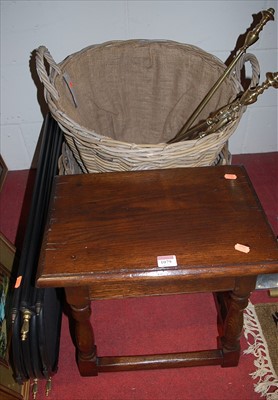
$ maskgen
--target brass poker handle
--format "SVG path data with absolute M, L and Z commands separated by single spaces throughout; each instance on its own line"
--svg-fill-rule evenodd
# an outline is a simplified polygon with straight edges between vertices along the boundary
M 189 140 L 198 139 L 204 137 L 208 135 L 216 132 L 223 127 L 228 123 L 236 119 L 239 111 L 243 106 L 247 106 L 256 102 L 259 95 L 260 95 L 267 89 L 271 87 L 278 89 L 278 72 L 268 72 L 266 75 L 266 79 L 261 85 L 254 88 L 250 88 L 246 90 L 242 95 L 235 100 L 229 104 L 223 107 L 217 111 L 210 117 L 205 121 L 190 129 L 186 133 L 186 137 L 183 138 L 183 140 Z
M 174 143 L 183 140 L 186 136 L 188 130 L 209 101 L 214 94 L 218 89 L 225 79 L 233 69 L 238 61 L 241 57 L 244 52 L 246 52 L 247 48 L 254 44 L 259 38 L 259 34 L 262 29 L 266 23 L 270 20 L 274 20 L 274 16 L 275 10 L 272 8 L 270 8 L 261 12 L 262 16 L 261 20 L 254 29 L 249 32 L 246 36 L 243 46 L 239 49 L 238 53 L 213 86 L 204 98 L 188 120 L 182 128 L 175 137 L 167 143 Z

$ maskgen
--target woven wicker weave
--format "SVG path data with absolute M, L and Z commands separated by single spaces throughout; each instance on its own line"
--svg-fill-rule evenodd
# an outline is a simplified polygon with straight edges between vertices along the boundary
M 215 164 L 228 140 L 236 128 L 245 109 L 240 110 L 236 120 L 228 124 L 220 131 L 197 140 L 189 140 L 171 144 L 166 143 L 174 137 L 215 82 L 225 69 L 225 65 L 217 58 L 194 46 L 170 41 L 131 40 L 133 41 L 116 41 L 88 47 L 70 56 L 59 64 L 55 63 L 48 50 L 43 46 L 37 49 L 36 61 L 38 74 L 45 87 L 45 97 L 52 115 L 56 119 L 64 133 L 66 141 L 78 164 L 83 172 L 104 172 L 113 171 L 202 166 Z M 206 119 L 211 113 L 235 99 L 242 89 L 239 76 L 241 65 L 227 78 L 202 112 L 197 122 Z M 256 59 L 250 59 L 253 69 L 253 81 L 258 81 L 259 69 Z M 45 66 L 45 60 L 49 63 L 50 71 L 48 76 Z

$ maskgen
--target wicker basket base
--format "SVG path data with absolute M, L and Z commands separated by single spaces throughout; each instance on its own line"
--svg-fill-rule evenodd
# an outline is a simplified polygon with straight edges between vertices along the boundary
M 62 153 L 60 156 L 58 166 L 59 171 L 59 175 L 81 174 L 83 172 L 66 142 L 64 142 L 62 148 Z M 213 164 L 214 166 L 219 165 L 231 165 L 232 158 L 231 154 L 228 149 L 228 142 L 227 142 Z

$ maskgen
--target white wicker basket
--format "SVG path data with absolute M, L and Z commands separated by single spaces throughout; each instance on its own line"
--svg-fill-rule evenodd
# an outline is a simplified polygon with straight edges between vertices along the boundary
M 214 56 L 194 46 L 170 41 L 130 40 L 132 41 L 116 41 L 90 46 L 68 57 L 58 65 L 44 46 L 38 47 L 36 58 L 38 74 L 45 87 L 45 97 L 52 115 L 59 124 L 64 133 L 66 141 L 82 171 L 90 173 L 116 171 L 215 165 L 229 138 L 235 130 L 244 111 L 240 110 L 238 118 L 217 132 L 197 140 L 189 140 L 171 144 L 166 144 L 180 129 L 218 78 L 226 68 L 224 64 Z M 240 79 L 240 68 L 236 68 L 229 76 L 201 113 L 197 122 L 205 119 L 213 112 L 235 99 L 242 90 Z M 258 81 L 259 66 L 252 62 L 253 72 L 253 80 Z M 44 60 L 48 62 L 50 69 L 48 75 Z

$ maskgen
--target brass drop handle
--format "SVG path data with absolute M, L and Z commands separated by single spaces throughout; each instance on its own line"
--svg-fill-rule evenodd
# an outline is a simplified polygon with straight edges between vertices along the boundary
M 36 400 L 38 392 L 38 380 L 36 377 L 33 382 L 32 389 L 33 400 Z
M 23 324 L 21 330 L 21 340 L 24 341 L 25 341 L 28 335 L 30 324 L 30 320 L 32 316 L 32 314 L 30 310 L 26 309 L 23 312 Z
M 46 383 L 45 390 L 45 395 L 47 398 L 52 388 L 52 382 L 51 377 L 49 378 L 48 379 Z

